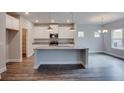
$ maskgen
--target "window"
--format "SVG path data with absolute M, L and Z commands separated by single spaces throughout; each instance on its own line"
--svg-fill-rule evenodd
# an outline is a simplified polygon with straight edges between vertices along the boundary
M 95 38 L 99 38 L 100 37 L 100 33 L 98 32 L 94 32 L 94 36 Z
M 123 49 L 124 48 L 123 45 L 124 44 L 123 37 L 123 29 L 115 29 L 117 30 L 113 30 L 111 34 L 111 37 L 112 41 L 111 39 L 112 43 L 111 41 L 112 47 L 112 48 Z
M 82 32 L 78 32 L 78 36 L 79 38 L 83 38 L 84 36 L 84 32 L 80 31 Z

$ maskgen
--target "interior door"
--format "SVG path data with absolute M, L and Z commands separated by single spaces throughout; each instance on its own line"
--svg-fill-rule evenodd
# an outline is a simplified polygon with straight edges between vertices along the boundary
M 22 32 L 22 53 L 23 57 L 26 57 L 26 39 L 27 33 L 27 29 L 23 29 Z

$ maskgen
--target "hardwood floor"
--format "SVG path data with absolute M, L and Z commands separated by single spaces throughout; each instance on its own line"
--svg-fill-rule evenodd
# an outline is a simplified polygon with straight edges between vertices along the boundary
M 79 67 L 76 66 L 76 69 L 73 65 L 73 67 L 65 67 L 70 69 L 66 69 L 61 66 L 56 66 L 48 67 L 50 66 L 45 67 L 41 66 L 38 70 L 34 70 L 33 67 L 34 58 L 33 57 L 25 59 L 20 63 L 16 63 L 12 62 L 7 64 L 7 71 L 3 73 L 2 74 L 2 80 L 25 80 L 23 81 L 32 80 L 60 80 L 70 81 L 74 80 L 79 81 L 103 81 L 120 80 L 124 80 L 124 60 L 121 60 L 107 55 L 101 54 L 93 54 L 89 56 L 89 60 L 88 67 L 87 69 L 83 69 Z

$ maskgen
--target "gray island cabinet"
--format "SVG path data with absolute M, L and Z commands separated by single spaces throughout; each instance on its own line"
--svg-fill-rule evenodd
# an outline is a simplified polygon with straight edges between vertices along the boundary
M 88 60 L 88 48 L 78 48 L 74 47 L 60 46 L 50 46 L 46 47 L 42 46 L 34 49 L 35 58 L 34 69 L 38 69 L 40 65 L 50 65 L 57 64 L 61 65 L 65 64 L 63 65 L 68 64 L 66 65 L 73 64 L 80 64 L 85 68 L 87 68 Z

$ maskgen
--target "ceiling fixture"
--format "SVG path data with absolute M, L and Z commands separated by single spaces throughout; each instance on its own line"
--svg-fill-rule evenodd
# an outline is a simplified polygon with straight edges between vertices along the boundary
M 25 12 L 26 15 L 30 14 L 28 13 L 30 12 Z
M 70 23 L 70 20 L 69 19 L 65 22 Z
M 72 25 L 70 29 L 70 31 L 75 31 L 74 25 L 74 21 L 73 14 L 71 11 L 70 15 L 71 13 Z
M 50 27 L 51 19 L 51 13 L 49 13 L 49 24 L 48 31 L 52 31 L 53 30 L 51 26 Z
M 101 33 L 103 31 L 99 30 L 98 32 Z
M 107 33 L 108 31 L 105 27 L 103 22 L 104 20 L 103 16 L 101 19 L 101 23 L 102 27 L 101 26 L 102 29 L 97 32 L 101 33 Z
M 51 19 L 51 23 L 54 23 L 56 21 L 53 19 Z
M 36 23 L 40 22 L 38 21 L 40 20 L 35 20 Z

